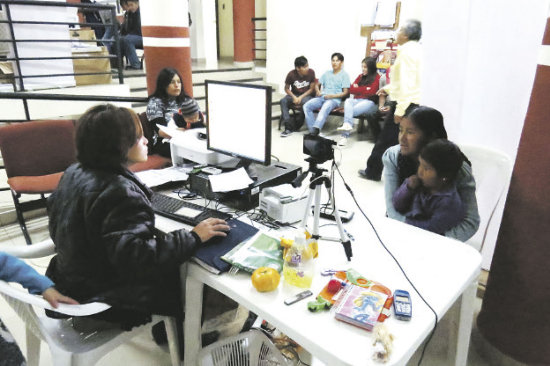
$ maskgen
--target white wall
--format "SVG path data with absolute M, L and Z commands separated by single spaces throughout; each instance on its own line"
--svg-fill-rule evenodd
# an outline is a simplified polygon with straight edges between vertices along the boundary
M 345 56 L 344 69 L 353 80 L 361 71 L 361 61 L 365 56 L 367 42 L 366 38 L 360 37 L 361 19 L 365 19 L 361 12 L 356 11 L 366 0 L 353 0 L 339 1 L 336 6 L 335 0 L 278 0 L 276 1 L 267 1 L 266 7 L 267 23 L 267 82 L 279 85 L 279 90 L 283 91 L 285 75 L 293 68 L 294 59 L 298 56 L 303 55 L 308 59 L 310 67 L 314 69 L 318 77 L 331 68 L 330 57 L 333 52 L 340 52 Z M 402 3 L 402 16 L 416 16 L 416 8 L 420 2 L 405 0 Z
M 410 18 L 417 18 L 423 22 L 423 35 L 424 63 L 422 103 L 440 109 L 444 115 L 450 139 L 459 143 L 478 144 L 502 150 L 514 160 L 529 100 L 536 67 L 537 56 L 548 14 L 548 0 L 517 1 L 487 0 L 404 0 L 402 4 L 401 21 Z M 267 55 L 267 81 L 282 86 L 286 74 L 293 66 L 294 57 L 303 54 L 307 59 L 318 75 L 330 68 L 330 54 L 335 51 L 343 52 L 345 59 L 345 69 L 352 79 L 360 72 L 360 61 L 365 55 L 366 39 L 359 36 L 360 22 L 358 9 L 360 0 L 334 1 L 329 0 L 267 1 L 268 50 Z M 489 268 L 502 211 L 501 207 L 490 233 L 484 254 L 484 267 Z
M 490 0 L 472 0 L 456 1 L 426 0 L 423 17 L 423 43 L 425 66 L 422 83 L 423 87 L 422 103 L 437 108 L 443 113 L 449 138 L 458 143 L 477 144 L 504 151 L 514 162 L 530 97 L 539 50 L 547 18 L 549 0 L 537 0 L 525 2 Z M 496 213 L 483 249 L 483 268 L 489 269 L 504 207 L 503 200 Z
M 233 58 L 234 54 L 234 42 L 233 19 L 233 0 L 218 0 L 218 19 L 220 51 L 220 57 Z
M 192 24 L 189 29 L 190 30 L 191 50 L 191 59 L 205 61 L 207 67 L 215 67 L 217 63 L 216 36 L 216 13 L 215 0 L 189 0 L 189 10 L 191 14 Z

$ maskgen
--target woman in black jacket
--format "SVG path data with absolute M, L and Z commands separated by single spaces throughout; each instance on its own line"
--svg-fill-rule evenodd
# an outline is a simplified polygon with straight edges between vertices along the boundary
M 229 227 L 222 219 L 207 219 L 196 226 L 192 231 L 180 230 L 170 233 L 163 233 L 155 229 L 155 216 L 150 202 L 151 192 L 127 167 L 128 163 L 147 160 L 147 141 L 143 135 L 138 117 L 133 111 L 107 104 L 93 107 L 78 120 L 76 130 L 77 162 L 66 170 L 57 189 L 48 199 L 49 229 L 57 251 L 48 268 L 47 274 L 56 284 L 57 289 L 82 303 L 100 301 L 110 304 L 113 308 L 95 317 L 120 324 L 125 329 L 148 321 L 152 313 L 182 317 L 181 292 L 178 267 L 191 257 L 197 246 L 214 236 L 224 236 Z

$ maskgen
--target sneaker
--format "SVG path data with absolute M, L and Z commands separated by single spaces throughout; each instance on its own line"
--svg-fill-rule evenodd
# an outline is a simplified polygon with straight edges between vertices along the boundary
M 281 131 L 280 137 L 285 137 L 289 136 L 294 132 L 288 129 L 285 129 L 282 133 Z
M 353 126 L 348 123 L 344 123 L 343 125 L 337 128 L 337 131 L 341 131 L 350 132 L 353 130 Z
M 347 137 L 343 137 L 338 141 L 337 146 L 341 147 L 345 147 L 347 145 L 348 139 Z

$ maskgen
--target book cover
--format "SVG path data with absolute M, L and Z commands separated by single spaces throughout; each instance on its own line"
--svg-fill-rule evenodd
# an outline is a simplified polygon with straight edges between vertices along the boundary
M 230 269 L 231 265 L 219 258 L 224 255 L 240 243 L 251 237 L 258 232 L 258 229 L 237 219 L 232 219 L 227 221 L 227 223 L 231 228 L 227 233 L 227 237 L 214 237 L 201 245 L 200 246 L 195 253 L 193 260 L 207 270 L 215 274 L 217 274 L 228 271 Z
M 256 269 L 263 266 L 273 268 L 280 272 L 282 271 L 283 261 L 283 251 L 279 240 L 269 236 L 260 232 L 248 240 L 238 245 L 226 254 L 221 257 L 224 261 L 240 269 L 251 273 Z
M 335 310 L 335 318 L 367 330 L 371 330 L 377 322 L 381 312 L 388 297 L 386 294 L 369 289 L 353 285 L 349 285 L 349 289 L 344 293 Z

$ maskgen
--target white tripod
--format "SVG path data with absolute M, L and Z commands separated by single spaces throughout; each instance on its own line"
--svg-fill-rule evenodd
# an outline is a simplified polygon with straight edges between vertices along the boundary
M 309 162 L 309 169 L 294 180 L 291 184 L 297 188 L 309 173 L 313 174 L 310 179 L 309 190 L 307 204 L 301 226 L 305 228 L 310 214 L 311 204 L 315 195 L 315 201 L 313 213 L 314 222 L 313 223 L 312 237 L 318 241 L 321 237 L 319 234 L 319 224 L 321 201 L 321 186 L 324 184 L 327 189 L 329 196 L 329 200 L 332 204 L 336 221 L 340 236 L 340 241 L 343 245 L 346 257 L 350 262 L 352 255 L 351 241 L 345 233 L 337 207 L 332 195 L 330 178 L 322 173 L 327 171 L 326 169 L 318 168 L 314 159 L 309 158 L 305 160 Z M 330 240 L 328 237 L 324 239 Z

